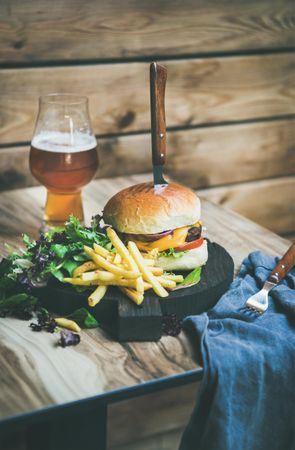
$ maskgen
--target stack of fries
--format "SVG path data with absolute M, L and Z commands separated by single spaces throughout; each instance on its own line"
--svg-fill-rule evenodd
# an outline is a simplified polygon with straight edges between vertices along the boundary
M 172 289 L 176 287 L 176 283 L 184 281 L 182 275 L 164 274 L 162 268 L 155 266 L 155 260 L 157 256 L 157 251 L 142 254 L 134 242 L 129 240 L 127 248 L 112 228 L 107 228 L 107 234 L 116 252 L 111 252 L 99 245 L 94 244 L 92 248 L 84 245 L 84 251 L 89 257 L 89 261 L 76 268 L 73 274 L 73 278 L 64 278 L 64 281 L 73 285 L 88 286 L 97 286 L 96 288 L 88 298 L 88 304 L 93 307 L 103 298 L 106 293 L 109 286 L 116 286 L 134 302 L 139 305 L 144 301 L 144 291 L 151 289 L 160 297 L 166 297 L 169 295 L 166 289 Z

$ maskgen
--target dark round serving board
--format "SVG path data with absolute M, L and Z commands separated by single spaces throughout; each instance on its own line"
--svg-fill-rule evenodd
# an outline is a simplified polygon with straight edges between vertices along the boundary
M 151 291 L 145 292 L 145 300 L 141 306 L 137 306 L 115 287 L 111 287 L 100 303 L 93 308 L 88 307 L 87 300 L 89 292 L 78 293 L 75 289 L 70 286 L 54 281 L 50 283 L 42 298 L 45 305 L 49 310 L 60 315 L 66 315 L 78 308 L 85 307 L 92 313 L 101 325 L 105 329 L 118 341 L 156 341 L 162 336 L 162 315 L 175 313 L 180 320 L 188 315 L 199 314 L 213 307 L 232 282 L 234 266 L 232 258 L 222 246 L 208 241 L 208 251 L 209 255 L 207 263 L 202 269 L 200 282 L 192 287 L 181 289 L 171 292 L 168 298 L 160 299 Z

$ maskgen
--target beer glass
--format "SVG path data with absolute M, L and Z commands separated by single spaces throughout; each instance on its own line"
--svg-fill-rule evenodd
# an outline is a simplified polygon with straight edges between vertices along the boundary
M 61 226 L 68 218 L 71 213 L 83 222 L 84 218 L 81 194 L 81 188 L 89 183 L 94 176 L 98 167 L 97 144 L 95 137 L 92 131 L 88 110 L 88 101 L 87 97 L 71 94 L 49 94 L 39 98 L 39 111 L 31 144 L 30 159 L 30 169 L 36 179 L 47 188 L 47 197 L 44 218 L 46 226 Z

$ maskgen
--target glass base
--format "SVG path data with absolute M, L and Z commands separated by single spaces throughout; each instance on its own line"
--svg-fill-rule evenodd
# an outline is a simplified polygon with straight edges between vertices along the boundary
M 45 226 L 50 227 L 59 226 L 63 226 L 65 221 L 67 221 L 69 216 L 73 215 L 79 219 L 83 224 L 84 220 L 84 217 L 82 201 L 81 192 L 74 193 L 68 194 L 59 194 L 48 191 L 47 194 L 47 199 L 46 201 L 44 218 L 45 222 Z

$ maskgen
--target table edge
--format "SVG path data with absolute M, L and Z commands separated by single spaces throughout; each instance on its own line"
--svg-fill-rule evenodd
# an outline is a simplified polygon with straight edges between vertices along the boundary
M 189 370 L 179 374 L 171 375 L 159 378 L 155 380 L 146 381 L 138 385 L 132 385 L 110 391 L 81 399 L 68 402 L 61 404 L 54 404 L 41 408 L 0 419 L 0 432 L 4 431 L 6 432 L 16 427 L 20 427 L 29 425 L 33 423 L 45 421 L 56 420 L 63 415 L 68 414 L 82 414 L 87 410 L 117 402 L 130 399 L 139 396 L 151 393 L 200 381 L 203 377 L 204 369 L 199 366 L 194 369 Z

